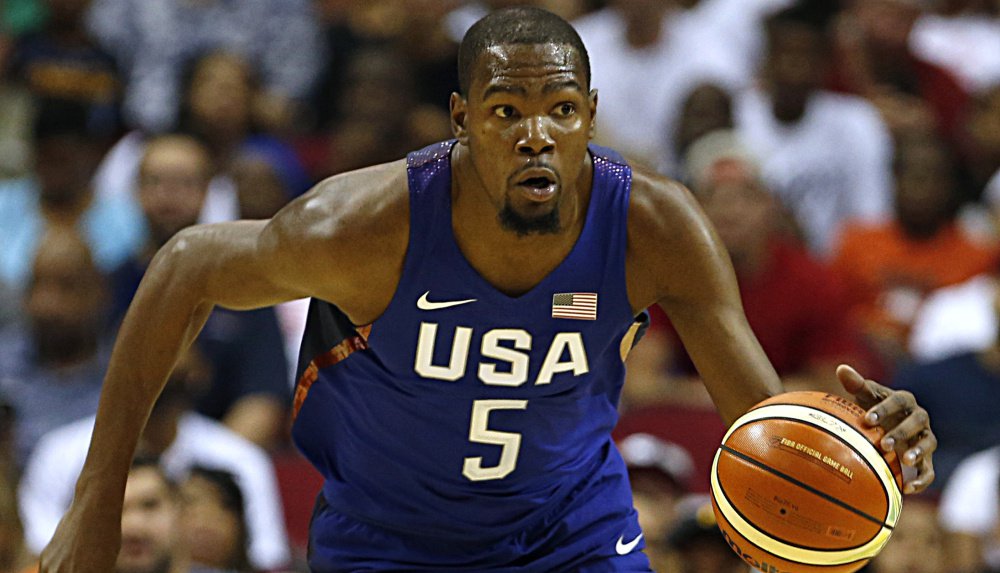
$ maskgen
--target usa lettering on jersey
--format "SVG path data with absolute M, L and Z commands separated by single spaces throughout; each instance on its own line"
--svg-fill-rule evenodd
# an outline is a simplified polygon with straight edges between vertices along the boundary
M 530 369 L 530 352 L 533 340 L 531 334 L 525 330 L 512 328 L 498 328 L 489 330 L 482 334 L 480 341 L 480 353 L 482 357 L 509 364 L 509 368 L 498 368 L 499 364 L 491 362 L 482 362 L 476 366 L 478 379 L 485 384 L 498 386 L 517 387 L 527 383 Z M 447 381 L 457 381 L 467 375 L 469 353 L 475 333 L 474 328 L 463 326 L 455 327 L 452 338 L 452 345 L 448 360 L 443 364 L 433 364 L 433 358 L 439 327 L 438 323 L 422 322 L 419 329 L 414 366 L 415 372 L 425 378 Z M 574 376 L 580 376 L 589 372 L 589 363 L 581 332 L 560 332 L 553 337 L 534 382 L 535 386 L 549 384 L 557 373 L 572 372 Z

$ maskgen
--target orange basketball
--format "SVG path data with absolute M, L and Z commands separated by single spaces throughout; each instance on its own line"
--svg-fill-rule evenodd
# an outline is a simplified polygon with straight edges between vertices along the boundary
M 902 470 L 895 453 L 883 454 L 877 446 L 885 431 L 863 425 L 864 410 L 848 399 L 819 392 L 790 392 L 764 400 L 735 422 L 726 434 L 714 460 L 711 477 L 712 500 L 718 523 L 730 547 L 746 562 L 764 573 L 792 573 L 805 572 L 848 573 L 861 568 L 880 551 L 891 535 L 902 508 Z

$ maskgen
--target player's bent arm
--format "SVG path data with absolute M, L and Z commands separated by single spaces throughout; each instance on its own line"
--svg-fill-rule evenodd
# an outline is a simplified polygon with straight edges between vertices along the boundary
M 734 273 L 726 251 L 691 193 L 681 185 L 660 177 L 638 172 L 634 175 L 630 210 L 628 267 L 630 300 L 639 309 L 657 302 L 669 316 L 725 422 L 730 424 L 757 402 L 783 391 L 780 380 L 746 321 Z
M 42 555 L 42 571 L 110 571 L 119 544 L 122 497 L 132 457 L 150 410 L 181 353 L 192 343 L 214 305 L 236 308 L 254 308 L 305 296 L 318 296 L 342 306 L 351 318 L 372 319 L 387 305 L 398 280 L 408 236 L 405 169 L 397 163 L 331 179 L 287 207 L 269 221 L 241 221 L 193 227 L 177 234 L 153 259 L 121 326 L 104 384 L 89 453 L 77 484 L 75 499 L 48 549 Z M 367 248 L 355 248 L 353 242 L 365 238 Z

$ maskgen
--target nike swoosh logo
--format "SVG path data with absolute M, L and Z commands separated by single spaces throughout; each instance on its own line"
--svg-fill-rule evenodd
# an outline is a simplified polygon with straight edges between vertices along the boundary
M 417 304 L 418 309 L 425 310 L 438 310 L 475 302 L 478 299 L 471 299 L 452 301 L 447 301 L 433 302 L 428 300 L 429 291 L 427 291 L 418 299 Z
M 639 535 L 629 542 L 625 543 L 624 540 L 624 535 L 622 535 L 616 543 L 615 551 L 619 555 L 625 555 L 634 550 L 641 540 L 644 534 L 639 533 Z

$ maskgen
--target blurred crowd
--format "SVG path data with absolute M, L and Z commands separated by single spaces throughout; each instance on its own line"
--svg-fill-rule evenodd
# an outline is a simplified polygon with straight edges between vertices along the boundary
M 983 573 L 1000 571 L 1000 67 L 1000 0 L 6 0 L 0 4 L 0 573 L 28 571 L 68 505 L 86 452 L 114 333 L 156 250 L 179 230 L 197 223 L 268 218 L 321 178 L 391 159 L 451 135 L 446 102 L 457 86 L 456 48 L 467 27 L 492 8 L 535 4 L 572 20 L 589 50 L 599 100 L 597 142 L 685 183 L 699 200 L 731 257 L 749 322 L 788 388 L 838 391 L 834 368 L 844 361 L 887 385 L 910 390 L 930 413 L 939 443 L 934 488 L 907 501 L 892 543 L 866 570 L 871 573 Z M 216 308 L 154 408 L 126 489 L 119 573 L 303 571 L 307 524 L 320 479 L 289 445 L 289 415 L 305 307 L 297 301 L 246 313 Z M 650 556 L 658 570 L 690 573 L 747 571 L 718 535 L 707 499 L 709 463 L 725 429 L 667 317 L 653 307 L 649 332 L 632 352 L 616 438 L 628 464 Z

